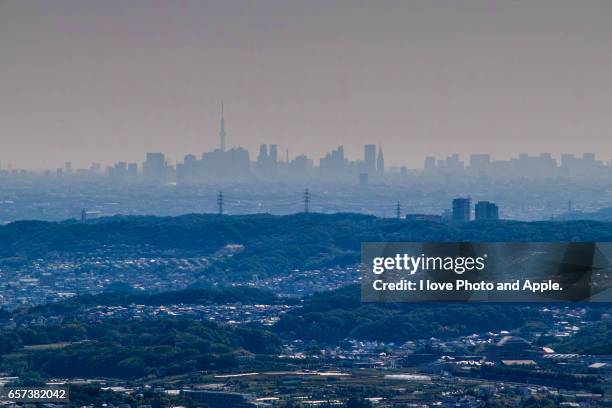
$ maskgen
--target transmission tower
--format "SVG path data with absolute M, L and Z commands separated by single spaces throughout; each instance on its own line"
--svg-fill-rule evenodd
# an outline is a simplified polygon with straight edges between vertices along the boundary
M 401 206 L 400 201 L 397 201 L 396 206 L 396 217 L 397 219 L 401 219 Z
M 307 213 L 309 212 L 309 207 L 311 196 L 308 188 L 306 188 L 303 195 L 304 205 L 304 212 Z
M 220 190 L 217 196 L 218 213 L 220 216 L 223 215 L 224 197 L 222 192 Z

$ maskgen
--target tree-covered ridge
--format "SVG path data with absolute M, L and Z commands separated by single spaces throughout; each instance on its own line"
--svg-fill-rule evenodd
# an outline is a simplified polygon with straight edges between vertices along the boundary
M 556 351 L 564 353 L 576 353 L 596 355 L 612 355 L 612 321 L 601 321 L 586 327 L 574 335 L 551 345 Z
M 126 306 L 132 304 L 156 306 L 178 304 L 222 304 L 239 302 L 245 304 L 274 304 L 280 299 L 266 290 L 243 287 L 220 287 L 216 288 L 192 289 L 151 294 L 111 292 L 94 295 L 85 295 L 54 303 L 6 312 L 2 318 L 5 323 L 10 319 L 28 322 L 40 317 L 61 316 L 61 323 L 42 326 L 26 325 L 0 331 L 0 370 L 31 375 L 67 377 L 88 377 L 138 378 L 145 376 L 161 376 L 186 373 L 201 370 L 235 368 L 241 359 L 252 354 L 274 354 L 280 349 L 279 338 L 269 331 L 255 328 L 233 328 L 210 323 L 184 319 L 110 320 L 94 322 L 83 321 L 80 314 L 88 308 L 101 305 L 112 306 Z
M 128 321 L 110 320 L 93 324 L 76 322 L 50 326 L 38 326 L 1 332 L 0 359 L 0 370 L 21 374 L 25 373 L 59 377 L 89 377 L 139 378 L 146 376 L 162 376 L 186 373 L 201 370 L 234 368 L 241 358 L 252 354 L 268 354 L 277 352 L 281 344 L 276 336 L 267 331 L 249 328 L 231 328 L 203 322 L 179 319 L 159 319 L 146 321 Z
M 182 256 L 212 254 L 228 244 L 243 244 L 245 250 L 214 264 L 215 271 L 239 274 L 260 273 L 264 274 L 285 273 L 295 269 L 321 268 L 358 262 L 361 242 L 394 241 L 438 242 L 445 241 L 514 241 L 519 242 L 612 241 L 612 223 L 587 221 L 547 222 L 517 222 L 513 221 L 477 222 L 454 225 L 380 218 L 357 214 L 300 214 L 284 216 L 261 215 L 230 216 L 194 215 L 175 217 L 113 217 L 96 220 L 82 224 L 74 222 L 54 223 L 34 221 L 22 221 L 0 227 L 0 258 L 16 257 L 39 258 L 88 254 L 97 251 L 106 251 L 110 253 L 142 253 L 152 252 Z
M 335 291 L 314 295 L 305 299 L 303 307 L 284 314 L 275 327 L 281 336 L 332 343 L 348 338 L 402 343 L 408 340 L 425 339 L 433 337 L 447 338 L 481 332 L 500 330 L 518 329 L 532 320 L 539 320 L 543 318 L 535 309 L 525 306 L 474 304 L 437 304 L 361 303 L 358 286 L 351 286 Z

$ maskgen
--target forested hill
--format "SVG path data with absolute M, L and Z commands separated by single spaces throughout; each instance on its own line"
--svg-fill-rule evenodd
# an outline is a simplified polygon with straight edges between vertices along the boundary
M 538 222 L 531 223 L 510 221 L 486 222 L 473 222 L 461 225 L 450 225 L 381 218 L 356 214 L 311 214 L 280 216 L 264 214 L 239 216 L 187 215 L 176 217 L 157 217 L 127 216 L 103 218 L 82 223 L 71 221 L 56 223 L 33 221 L 16 222 L 0 227 L 0 258 L 43 258 L 57 255 L 66 256 L 99 252 L 114 253 L 132 252 L 140 254 L 151 252 L 181 256 L 200 255 L 204 256 L 214 253 L 228 244 L 243 244 L 244 250 L 218 266 L 224 270 L 243 271 L 289 271 L 293 269 L 313 268 L 347 264 L 357 262 L 361 242 L 378 241 L 612 241 L 612 223 L 590 221 Z
M 283 314 L 275 327 L 276 331 L 284 337 L 306 340 L 314 340 L 326 343 L 336 343 L 346 338 L 391 342 L 402 342 L 408 339 L 446 338 L 480 332 L 514 329 L 519 329 L 530 323 L 537 322 L 541 323 L 548 318 L 539 313 L 536 308 L 513 305 L 477 304 L 451 304 L 447 303 L 422 305 L 417 303 L 363 303 L 360 299 L 360 289 L 358 285 L 352 285 L 338 290 L 316 294 L 304 299 L 303 306 Z

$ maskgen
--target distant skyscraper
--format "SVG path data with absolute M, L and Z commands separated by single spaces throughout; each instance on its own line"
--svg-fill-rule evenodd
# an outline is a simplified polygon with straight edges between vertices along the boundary
M 224 115 L 224 107 L 222 102 L 221 109 L 220 130 L 219 129 L 220 147 L 221 151 L 225 151 L 226 147 L 225 140 L 226 134 L 225 130 Z
M 368 173 L 360 173 L 359 176 L 359 181 L 360 187 L 364 188 L 368 186 Z
M 219 181 L 238 180 L 244 180 L 250 173 L 250 161 L 248 151 L 242 148 L 233 148 L 223 151 L 217 149 L 211 152 L 202 153 L 201 160 L 197 161 L 192 160 L 187 156 L 182 169 L 183 175 L 187 175 L 192 174 L 195 180 Z
M 294 158 L 288 165 L 288 173 L 290 177 L 297 179 L 307 178 L 313 167 L 312 160 L 307 158 L 308 157 L 302 154 Z
M 364 171 L 371 175 L 375 172 L 376 168 L 376 145 L 372 144 L 366 144 L 364 147 Z
M 485 201 L 479 201 L 475 206 L 475 220 L 499 220 L 499 210 L 497 205 L 491 202 Z
M 436 158 L 432 156 L 429 156 L 425 158 L 424 165 L 424 174 L 430 176 L 434 174 L 436 170 Z
M 471 219 L 471 198 L 455 198 L 452 203 L 452 221 L 458 223 L 469 222 Z
M 379 144 L 378 151 L 378 155 L 376 163 L 376 169 L 377 173 L 381 176 L 384 175 L 385 167 L 384 158 L 382 148 Z
M 164 153 L 147 153 L 146 160 L 143 165 L 143 173 L 145 178 L 152 181 L 165 181 L 167 169 Z
M 256 165 L 257 175 L 260 179 L 269 181 L 276 177 L 278 165 L 278 149 L 276 144 L 270 144 L 268 150 L 268 145 L 264 144 L 261 144 L 260 147 Z
M 268 146 L 265 144 L 260 144 L 258 157 L 257 160 L 259 164 L 268 160 Z
M 270 176 L 276 176 L 278 168 L 278 148 L 276 144 L 271 144 L 269 147 L 269 161 L 268 165 L 270 174 Z
M 320 159 L 319 164 L 319 170 L 322 177 L 327 180 L 332 179 L 337 180 L 344 179 L 349 176 L 348 167 L 348 161 L 344 155 L 344 150 L 343 146 L 339 146 L 337 149 L 330 152 Z
M 472 154 L 470 157 L 470 162 L 469 169 L 472 175 L 484 175 L 489 170 L 491 163 L 491 158 L 489 154 Z
M 133 179 L 135 179 L 138 175 L 138 167 L 137 163 L 129 163 L 127 169 L 128 176 Z
M 257 158 L 256 167 L 258 176 L 266 179 L 269 175 L 269 167 L 268 162 L 269 164 L 268 146 L 265 144 L 260 144 L 259 153 Z

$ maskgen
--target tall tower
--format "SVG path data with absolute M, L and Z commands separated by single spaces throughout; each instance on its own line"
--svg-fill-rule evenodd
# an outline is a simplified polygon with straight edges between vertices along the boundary
M 225 151 L 226 146 L 225 145 L 225 138 L 226 134 L 225 130 L 224 113 L 224 108 L 223 103 L 222 101 L 221 111 L 220 128 L 219 133 L 220 143 L 220 147 L 221 151 Z

